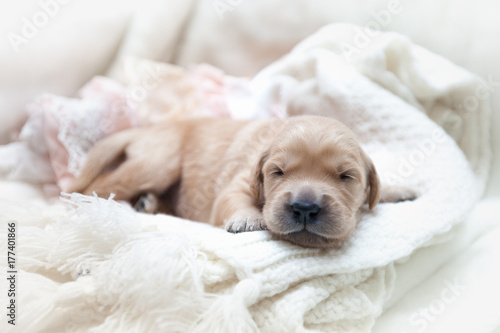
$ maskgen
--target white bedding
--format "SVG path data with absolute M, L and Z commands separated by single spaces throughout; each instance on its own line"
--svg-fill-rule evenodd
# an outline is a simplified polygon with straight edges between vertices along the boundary
M 498 282 L 500 278 L 500 271 L 494 263 L 498 261 L 500 250 L 498 218 L 500 199 L 489 199 L 481 202 L 465 222 L 456 229 L 453 238 L 446 243 L 418 250 L 409 260 L 396 266 L 397 279 L 394 293 L 386 304 L 384 313 L 377 321 L 372 331 L 377 333 L 394 332 L 430 332 L 434 333 L 447 332 L 497 332 L 500 325 L 499 305 L 500 286 Z
M 207 61 L 226 69 L 232 74 L 253 74 L 324 23 L 335 21 L 349 21 L 364 25 L 374 20 L 372 13 L 388 8 L 385 1 L 375 1 L 369 4 L 359 1 L 297 1 L 290 5 L 280 0 L 257 1 L 243 2 L 230 11 L 224 21 L 220 21 L 209 2 L 170 2 L 164 7 L 162 1 L 137 2 L 133 1 L 109 2 L 105 4 L 101 1 L 73 2 L 30 42 L 21 54 L 13 53 L 7 39 L 0 40 L 0 48 L 4 56 L 0 66 L 3 75 L 0 79 L 1 142 L 8 140 L 14 124 L 19 124 L 23 117 L 22 107 L 40 93 L 46 91 L 70 95 L 92 76 L 108 68 L 124 35 L 128 31 L 120 53 L 163 59 L 187 65 L 192 62 Z M 495 263 L 498 259 L 498 219 L 500 202 L 493 198 L 480 204 L 462 227 L 453 229 L 453 235 L 445 244 L 430 246 L 415 253 L 411 259 L 395 265 L 396 278 L 394 290 L 373 330 L 377 332 L 477 332 L 498 332 L 500 328 L 500 316 L 493 310 L 498 308 L 498 291 L 495 280 L 498 275 Z M 487 0 L 471 3 L 446 0 L 404 3 L 404 12 L 392 17 L 392 21 L 382 29 L 401 31 L 419 43 L 482 75 L 484 80 L 494 82 L 493 91 L 487 101 L 499 106 L 500 98 L 497 89 L 500 73 L 496 65 L 500 50 L 496 41 L 500 29 L 496 15 L 498 8 L 493 1 Z M 447 286 L 446 281 L 453 281 L 458 277 L 465 281 L 468 288 L 431 319 L 419 324 L 409 322 L 418 311 L 429 308 Z M 32 200 L 42 201 L 36 189 L 29 185 L 1 182 L 0 194 L 6 204 L 13 201 L 27 207 L 35 205 Z M 5 33 L 18 29 L 19 17 L 31 15 L 38 9 L 36 0 L 23 2 L 24 10 L 16 10 L 16 4 L 2 5 L 2 28 Z M 500 193 L 498 160 L 499 156 L 498 131 L 493 131 L 496 163 L 487 189 L 490 196 Z M 33 300 L 35 295 L 54 296 L 52 289 L 24 295 Z M 93 21 L 84 23 L 76 19 L 85 12 Z M 499 113 L 494 109 L 493 126 L 498 129 Z M 157 27 L 168 29 L 169 33 L 157 33 Z M 150 46 L 159 44 L 169 46 L 163 49 Z M 150 7 L 147 10 L 132 11 L 138 7 Z M 31 219 L 46 224 L 46 219 Z M 38 279 L 36 275 L 25 275 L 31 279 Z M 162 18 L 167 16 L 176 18 L 167 20 Z M 259 18 L 258 26 L 253 20 Z M 178 31 L 183 31 L 180 39 Z
M 377 35 L 373 48 L 348 60 L 342 47 L 360 28 L 348 25 L 333 25 L 324 28 L 300 44 L 287 56 L 261 72 L 251 83 L 261 106 L 286 103 L 288 114 L 320 114 L 338 118 L 350 127 L 373 158 L 383 181 L 418 188 L 419 198 L 412 202 L 379 205 L 373 212 L 365 212 L 355 233 L 341 249 L 325 251 L 297 247 L 285 242 L 272 241 L 267 231 L 233 235 L 205 225 L 164 216 L 144 216 L 111 201 L 77 195 L 65 196 L 64 201 L 76 205 L 76 209 L 52 208 L 22 212 L 22 207 L 3 206 L 3 221 L 19 221 L 19 268 L 24 276 L 21 286 L 27 296 L 19 296 L 25 310 L 19 314 L 19 326 L 27 331 L 58 331 L 71 327 L 72 331 L 166 331 L 221 332 L 250 331 L 277 332 L 300 331 L 338 331 L 369 332 L 394 289 L 396 260 L 406 260 L 417 248 L 443 242 L 471 210 L 483 190 L 489 155 L 487 136 L 483 132 L 489 109 L 483 102 L 471 113 L 466 126 L 448 128 L 446 120 L 460 112 L 457 106 L 481 84 L 476 77 L 412 44 L 405 38 L 396 34 Z M 442 123 L 455 138 L 457 143 L 424 114 Z M 44 295 L 44 309 L 32 295 L 35 291 Z M 412 170 L 402 171 L 409 164 Z M 437 80 L 446 75 L 447 80 Z

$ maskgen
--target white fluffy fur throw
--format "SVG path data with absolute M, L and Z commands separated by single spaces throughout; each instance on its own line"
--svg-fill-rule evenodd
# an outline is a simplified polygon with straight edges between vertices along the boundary
M 289 114 L 313 113 L 336 117 L 352 128 L 376 164 L 382 179 L 389 183 L 410 185 L 418 189 L 420 197 L 412 202 L 379 205 L 372 212 L 364 211 L 357 229 L 347 244 L 341 249 L 327 251 L 301 248 L 286 242 L 273 241 L 267 232 L 232 234 L 210 226 L 163 215 L 143 215 L 113 201 L 73 194 L 64 196 L 66 204 L 48 207 L 4 206 L 0 212 L 2 224 L 10 220 L 18 221 L 19 313 L 17 332 L 369 332 L 391 292 L 395 279 L 394 263 L 411 255 L 415 249 L 440 241 L 467 215 L 481 194 L 488 169 L 487 107 L 481 95 L 488 87 L 471 74 L 424 50 L 398 34 L 367 32 L 355 26 L 333 25 L 324 28 L 300 44 L 288 55 L 260 73 L 251 84 L 263 104 L 287 102 Z M 3 245 L 7 235 L 2 227 L 0 238 Z

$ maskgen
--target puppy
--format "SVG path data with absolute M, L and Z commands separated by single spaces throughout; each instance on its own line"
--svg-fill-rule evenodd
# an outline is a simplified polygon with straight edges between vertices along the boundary
M 327 248 L 340 246 L 356 228 L 361 207 L 366 202 L 371 210 L 379 201 L 381 194 L 380 182 L 373 163 L 361 148 L 354 135 L 347 127 L 334 119 L 314 116 L 302 116 L 261 121 L 238 121 L 227 119 L 200 119 L 182 120 L 118 133 L 97 143 L 90 152 L 86 163 L 69 191 L 108 197 L 113 192 L 117 200 L 136 201 L 141 194 L 148 193 L 165 205 L 162 211 L 184 218 L 223 226 L 232 233 L 268 229 L 275 237 L 306 247 Z M 397 196 L 390 196 L 394 202 L 399 200 Z

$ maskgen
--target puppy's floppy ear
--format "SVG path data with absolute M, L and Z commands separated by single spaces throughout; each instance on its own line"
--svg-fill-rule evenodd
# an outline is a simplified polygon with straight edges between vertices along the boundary
M 370 158 L 366 156 L 365 159 L 367 171 L 367 199 L 369 206 L 370 210 L 374 208 L 378 203 L 380 199 L 380 181 L 377 172 L 373 163 Z
M 265 163 L 269 157 L 269 151 L 265 151 L 259 158 L 258 162 L 254 165 L 251 171 L 250 180 L 250 188 L 252 195 L 255 199 L 258 205 L 259 206 L 263 205 L 264 201 L 264 188 L 263 190 L 264 176 L 262 170 Z

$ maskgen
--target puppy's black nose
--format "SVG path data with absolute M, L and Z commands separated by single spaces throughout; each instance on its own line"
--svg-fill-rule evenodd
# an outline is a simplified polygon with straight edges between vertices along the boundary
M 296 201 L 295 203 L 291 204 L 291 208 L 293 212 L 295 220 L 300 223 L 307 223 L 311 222 L 313 218 L 317 216 L 320 210 L 321 209 L 319 205 L 313 202 L 303 201 Z

